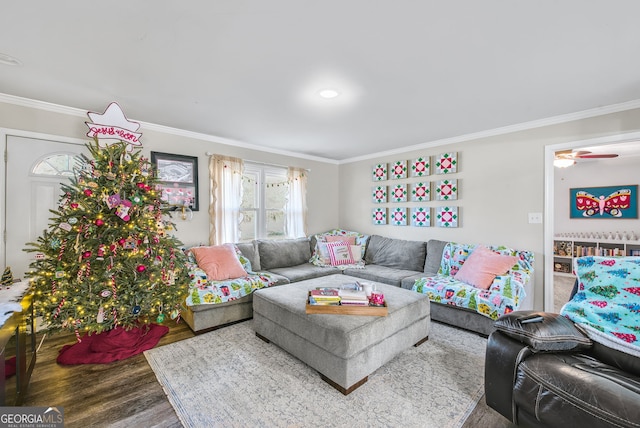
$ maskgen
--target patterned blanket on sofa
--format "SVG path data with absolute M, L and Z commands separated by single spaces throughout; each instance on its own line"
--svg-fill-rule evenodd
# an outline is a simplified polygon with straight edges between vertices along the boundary
M 571 320 L 584 330 L 591 339 L 620 351 L 640 356 L 640 257 L 610 257 L 588 256 L 575 259 L 574 272 L 578 279 L 578 291 L 571 301 L 565 304 L 560 313 Z
M 243 277 L 218 281 L 208 280 L 207 275 L 197 264 L 191 252 L 187 252 L 188 261 L 187 266 L 190 279 L 189 290 L 189 294 L 186 299 L 187 306 L 191 306 L 203 304 L 215 304 L 224 303 L 235 300 L 250 294 L 255 290 L 273 285 L 277 281 L 271 274 L 264 272 L 257 273 L 252 271 L 251 263 L 236 246 L 235 250 L 239 260 L 248 275 Z
M 529 280 L 533 271 L 534 256 L 532 252 L 515 250 L 502 246 L 486 246 L 492 250 L 503 255 L 517 256 L 517 262 L 506 274 L 496 276 L 488 290 L 479 289 L 456 279 L 455 275 L 476 246 L 471 244 L 460 244 L 451 242 L 445 246 L 438 275 L 419 279 L 413 286 L 413 290 L 427 295 L 431 301 L 473 310 L 494 320 L 517 309 L 526 296 L 525 285 Z

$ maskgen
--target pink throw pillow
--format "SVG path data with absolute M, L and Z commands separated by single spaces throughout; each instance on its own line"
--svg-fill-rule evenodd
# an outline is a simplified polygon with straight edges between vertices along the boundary
M 454 276 L 455 279 L 478 288 L 488 290 L 496 276 L 504 274 L 516 264 L 518 260 L 516 256 L 509 256 L 498 254 L 483 246 L 478 246 L 472 252 L 462 265 L 460 269 Z
M 350 244 L 351 245 L 355 245 L 355 241 L 356 237 L 354 236 L 331 235 L 325 235 L 324 238 L 325 238 L 325 242 L 346 242 Z
M 354 260 L 351 251 L 351 247 L 349 243 L 343 242 L 327 242 L 327 246 L 331 263 L 332 266 L 353 264 Z
M 233 244 L 222 244 L 224 245 L 195 247 L 189 250 L 194 254 L 197 263 L 200 268 L 206 272 L 208 280 L 214 280 L 218 281 L 238 278 L 248 275 L 242 266 L 235 251 Z

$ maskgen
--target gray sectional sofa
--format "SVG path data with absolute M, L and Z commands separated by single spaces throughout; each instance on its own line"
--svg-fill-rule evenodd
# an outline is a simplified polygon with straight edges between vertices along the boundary
M 316 245 L 315 237 L 295 239 L 273 240 L 255 240 L 250 242 L 236 244 L 240 251 L 251 263 L 253 272 L 267 272 L 275 276 L 275 286 L 341 273 L 360 279 L 380 282 L 407 289 L 411 289 L 417 279 L 435 275 L 439 269 L 444 248 L 447 242 L 438 240 L 420 241 L 411 241 L 371 235 L 367 243 L 364 258 L 365 264 L 363 269 L 349 268 L 342 271 L 334 267 L 317 266 L 308 262 Z M 199 333 L 217 328 L 223 325 L 253 317 L 252 299 L 253 295 L 249 295 L 230 302 L 218 304 L 202 304 L 184 307 L 183 317 L 194 332 Z M 476 332 L 483 335 L 489 335 L 493 330 L 493 320 L 474 311 L 463 308 L 431 302 L 431 319 Z

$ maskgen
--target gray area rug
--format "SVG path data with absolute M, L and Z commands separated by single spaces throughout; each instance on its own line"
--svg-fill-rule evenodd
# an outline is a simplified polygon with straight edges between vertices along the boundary
M 273 344 L 266 343 L 255 336 L 251 320 L 185 340 L 149 350 L 144 353 L 183 425 L 187 427 L 441 427 L 460 427 L 483 395 L 484 361 L 486 338 L 441 324 L 432 323 L 429 340 L 418 347 L 412 347 L 370 375 L 368 381 L 346 397 L 323 381 L 317 372 Z

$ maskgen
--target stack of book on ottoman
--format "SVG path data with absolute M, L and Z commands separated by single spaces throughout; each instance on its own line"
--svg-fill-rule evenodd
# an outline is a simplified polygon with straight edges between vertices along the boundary
M 354 315 L 387 316 L 387 307 L 385 302 L 378 305 L 373 305 L 364 290 L 344 286 L 340 288 L 320 287 L 309 290 L 306 311 L 307 314 L 333 314 Z
M 364 290 L 357 290 L 339 289 L 338 292 L 340 299 L 340 305 L 359 306 L 369 306 L 369 300 Z
M 341 298 L 339 294 L 339 289 L 335 288 L 317 288 L 309 292 L 309 304 L 314 305 L 339 305 L 341 301 Z
M 333 288 L 317 288 L 309 292 L 309 304 L 314 305 L 338 305 L 361 306 L 369 306 L 369 300 L 364 290 L 343 289 Z

